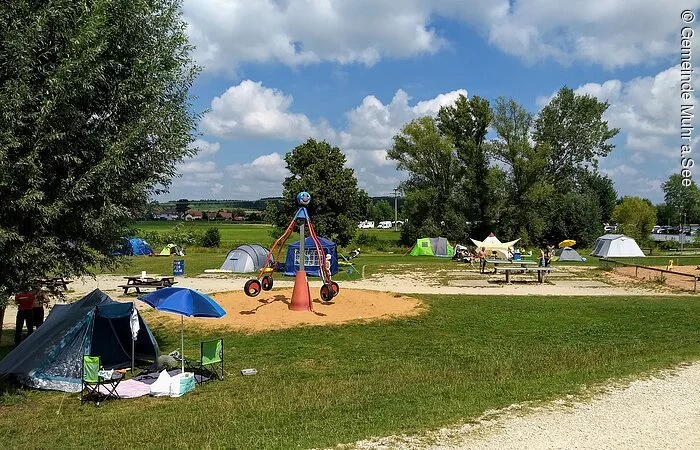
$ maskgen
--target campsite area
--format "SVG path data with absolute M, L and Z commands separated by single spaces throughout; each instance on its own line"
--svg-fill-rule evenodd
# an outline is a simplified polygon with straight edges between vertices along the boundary
M 68 300 L 78 299 L 97 288 L 119 302 L 134 302 L 163 354 L 179 349 L 179 319 L 171 314 L 156 311 L 119 288 L 125 273 L 169 273 L 174 259 L 185 259 L 185 275 L 176 277 L 179 283 L 212 295 L 228 313 L 221 319 L 185 319 L 185 354 L 197 356 L 199 341 L 224 338 L 225 379 L 206 383 L 180 399 L 138 398 L 106 401 L 99 408 L 78 402 L 78 394 L 22 389 L 5 385 L 1 400 L 7 413 L 0 420 L 3 441 L 15 446 L 32 445 L 50 429 L 52 443 L 69 448 L 86 444 L 79 430 L 86 420 L 108 420 L 114 425 L 89 439 L 95 445 L 150 446 L 151 429 L 166 421 L 179 421 L 183 440 L 243 448 L 329 447 L 358 441 L 348 447 L 373 448 L 386 441 L 399 448 L 405 440 L 427 447 L 446 433 L 452 443 L 480 442 L 479 435 L 497 436 L 491 415 L 502 408 L 500 425 L 509 429 L 513 404 L 526 411 L 533 402 L 550 402 L 571 395 L 585 399 L 614 380 L 625 380 L 672 367 L 700 353 L 696 330 L 700 323 L 700 311 L 695 297 L 673 285 L 636 278 L 622 267 L 609 269 L 593 256 L 581 262 L 553 262 L 554 271 L 543 285 L 527 274 L 515 274 L 508 285 L 501 274 L 481 274 L 476 266 L 449 258 L 382 253 L 371 249 L 350 260 L 354 271 L 343 265 L 334 278 L 340 282 L 341 294 L 329 304 L 318 299 L 319 280 L 310 278 L 314 312 L 295 312 L 288 309 L 293 277 L 277 276 L 274 289 L 253 299 L 242 294 L 246 274 L 203 272 L 221 265 L 230 252 L 187 249 L 184 257 L 130 257 L 131 264 L 113 273 L 73 280 L 67 293 Z M 30 432 L 16 430 L 11 424 L 25 416 L 47 417 L 40 426 L 28 425 Z M 0 352 L 9 352 L 13 310 L 7 309 Z M 675 258 L 685 272 L 692 273 L 700 257 Z M 622 262 L 660 264 L 667 256 L 618 259 Z M 213 415 L 223 419 L 222 424 L 202 427 L 200 421 Z M 241 369 L 256 368 L 257 376 L 241 376 Z M 481 426 L 460 425 L 485 416 Z M 536 432 L 523 445 L 536 442 Z
M 695 181 L 691 55 L 697 6 L 661 2 L 565 4 L 551 0 L 402 2 L 378 1 L 107 0 L 3 1 L 0 10 L 0 303 L 0 444 L 8 449 L 385 449 L 700 448 L 700 187 Z

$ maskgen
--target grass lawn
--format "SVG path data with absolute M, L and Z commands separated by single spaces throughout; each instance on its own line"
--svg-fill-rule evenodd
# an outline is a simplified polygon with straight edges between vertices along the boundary
M 176 224 L 180 223 L 187 229 L 203 231 L 211 227 L 218 228 L 221 234 L 221 247 L 231 249 L 243 244 L 258 243 L 267 247 L 271 246 L 278 237 L 272 235 L 273 227 L 266 224 L 251 224 L 231 222 L 211 221 L 191 221 L 187 222 L 165 221 L 143 221 L 135 223 L 134 227 L 145 232 L 154 232 L 165 233 L 171 230 Z M 386 241 L 397 242 L 400 237 L 400 231 L 376 229 L 358 230 L 356 237 L 362 233 L 370 237 L 374 236 L 379 242 Z M 295 232 L 290 236 L 288 243 L 299 241 L 299 234 Z M 348 247 L 354 248 L 358 246 L 353 244 Z
M 196 355 L 199 340 L 224 336 L 227 380 L 208 384 L 179 399 L 143 398 L 80 406 L 77 395 L 29 390 L 16 392 L 10 390 L 0 395 L 0 434 L 0 441 L 8 448 L 74 448 L 78 447 L 155 448 L 298 448 L 321 447 L 376 436 L 431 429 L 480 416 L 484 411 L 517 402 L 550 399 L 611 378 L 624 377 L 700 358 L 700 304 L 695 297 L 671 297 L 665 298 L 507 297 L 423 295 L 428 310 L 420 316 L 365 324 L 358 323 L 329 327 L 307 327 L 248 335 L 226 330 L 208 331 L 186 327 L 186 353 Z M 179 347 L 178 321 L 161 325 L 152 320 L 152 329 L 164 353 Z M 237 371 L 250 367 L 258 368 L 257 376 L 243 377 Z M 11 341 L 8 331 L 2 339 L 5 346 Z

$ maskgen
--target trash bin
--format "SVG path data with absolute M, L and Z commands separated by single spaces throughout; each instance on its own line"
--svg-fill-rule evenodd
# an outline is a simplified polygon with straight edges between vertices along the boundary
M 180 276 L 184 275 L 185 264 L 184 260 L 174 260 L 173 263 L 173 276 Z

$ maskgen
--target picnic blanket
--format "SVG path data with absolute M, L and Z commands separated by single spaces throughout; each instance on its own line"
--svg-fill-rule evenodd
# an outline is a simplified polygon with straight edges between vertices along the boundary
M 148 395 L 150 394 L 151 386 L 158 378 L 160 374 L 157 372 L 140 375 L 130 379 L 120 382 L 116 390 L 117 394 L 122 398 L 135 398 Z M 208 380 L 210 378 L 195 374 L 196 383 L 200 383 Z M 168 372 L 169 376 L 175 376 L 180 374 L 180 369 L 175 369 Z M 102 394 L 108 395 L 108 393 L 104 387 L 100 386 L 99 392 Z

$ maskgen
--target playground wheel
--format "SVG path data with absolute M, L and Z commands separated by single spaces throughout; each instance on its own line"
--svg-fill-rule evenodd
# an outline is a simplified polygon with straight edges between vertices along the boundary
M 262 289 L 262 285 L 260 281 L 256 279 L 250 279 L 245 283 L 244 290 L 245 294 L 251 297 L 255 297 L 260 293 Z
M 323 302 L 327 302 L 331 301 L 334 295 L 334 291 L 330 288 L 328 284 L 325 284 L 321 286 L 320 291 L 320 295 L 321 299 Z
M 271 290 L 273 286 L 273 278 L 268 275 L 264 275 L 261 281 L 262 290 L 267 291 Z
M 333 291 L 334 295 L 334 297 L 338 295 L 340 289 L 338 283 L 331 281 L 330 283 L 332 291 Z

